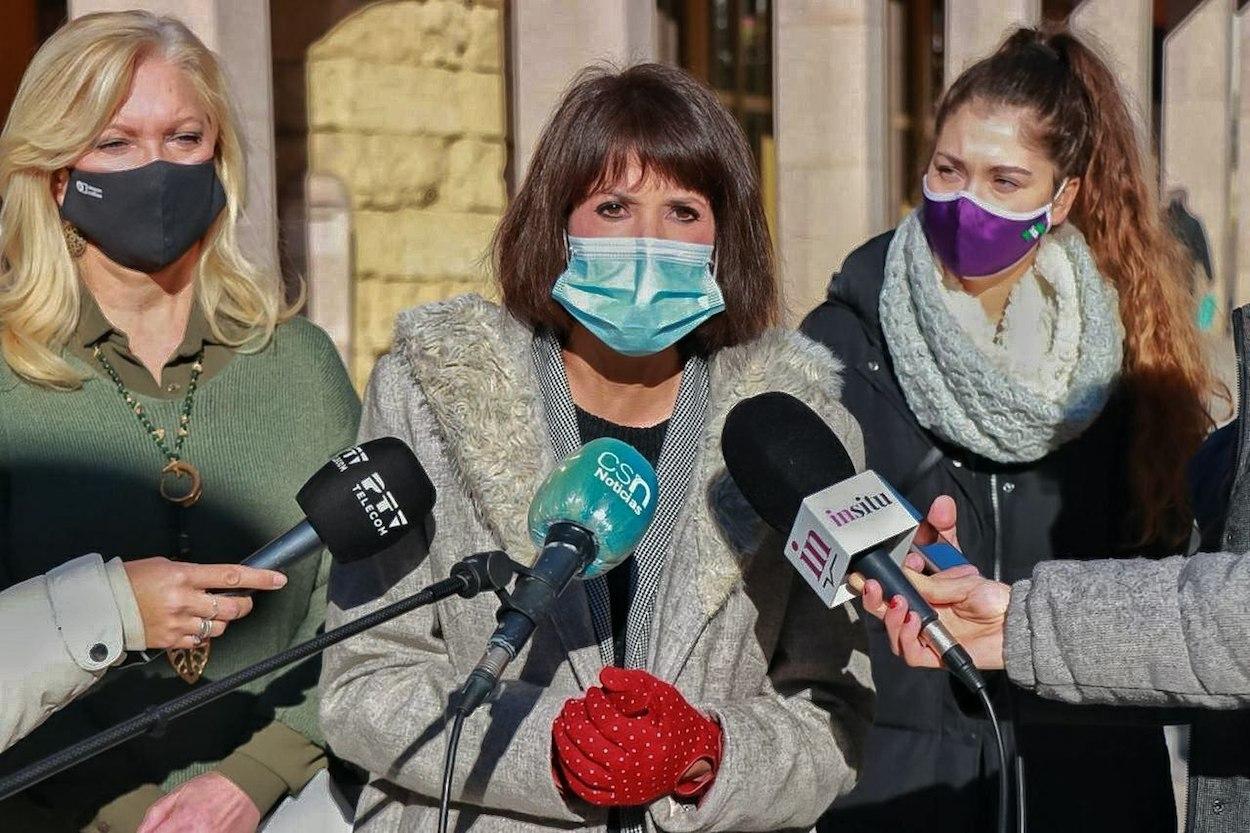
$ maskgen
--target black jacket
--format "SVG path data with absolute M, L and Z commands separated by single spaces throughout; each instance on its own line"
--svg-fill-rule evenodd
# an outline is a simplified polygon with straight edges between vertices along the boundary
M 863 428 L 868 465 L 924 512 L 938 494 L 949 494 L 958 502 L 958 538 L 966 557 L 985 574 L 1009 582 L 1029 577 L 1036 562 L 1059 557 L 1101 557 L 1129 551 L 1125 505 L 1129 414 L 1124 402 L 1114 395 L 1098 419 L 1082 435 L 1034 464 L 1003 465 L 944 443 L 917 423 L 895 376 L 877 312 L 891 233 L 875 238 L 851 254 L 829 286 L 828 299 L 804 320 L 802 331 L 827 346 L 845 364 L 843 400 Z M 878 694 L 877 711 L 858 787 L 829 811 L 821 829 L 969 833 L 993 830 L 997 765 L 993 737 L 979 707 L 946 672 L 909 669 L 890 652 L 880 623 L 869 617 L 870 647 Z M 991 683 L 999 715 L 1008 723 L 1009 760 L 1017 756 L 1024 772 L 1029 832 L 1172 833 L 1176 828 L 1168 759 L 1158 714 L 1054 704 L 1009 688 L 999 673 Z

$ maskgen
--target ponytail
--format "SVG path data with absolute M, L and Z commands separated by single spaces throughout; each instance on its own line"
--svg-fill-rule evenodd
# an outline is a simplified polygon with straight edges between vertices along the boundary
M 1150 179 L 1131 115 L 1112 73 L 1099 57 L 1071 33 L 1019 29 L 992 55 L 966 70 L 943 97 L 937 113 L 937 131 L 951 114 L 970 101 L 1029 108 L 1038 116 L 1029 139 L 1045 151 L 1057 168 L 1058 178 L 1081 177 L 1081 184 L 1069 218 L 1087 239 L 1101 273 L 1116 287 L 1125 334 L 1122 387 L 1131 405 L 1132 425 L 1128 469 L 1137 543 L 1179 544 L 1188 535 L 1192 519 L 1185 479 L 1188 462 L 1214 424 L 1207 408 L 1208 397 L 1221 388 L 1209 370 L 1194 322 L 1194 305 L 1185 279 L 1189 266 L 1179 242 L 1168 229 Z

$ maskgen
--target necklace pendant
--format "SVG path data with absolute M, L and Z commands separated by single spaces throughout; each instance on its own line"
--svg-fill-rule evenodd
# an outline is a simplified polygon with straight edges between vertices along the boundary
M 195 684 L 201 677 L 207 665 L 211 648 L 211 640 L 206 638 L 201 644 L 191 649 L 175 648 L 167 649 L 167 656 L 168 660 L 180 678 L 190 685 Z
M 160 480 L 160 493 L 164 499 L 186 509 L 196 504 L 202 495 L 202 478 L 197 468 L 192 463 L 179 459 L 170 461 L 162 470 Z

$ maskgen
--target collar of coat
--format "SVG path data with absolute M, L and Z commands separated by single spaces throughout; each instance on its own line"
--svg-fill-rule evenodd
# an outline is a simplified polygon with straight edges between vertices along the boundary
M 532 330 L 498 306 L 474 294 L 405 311 L 397 320 L 395 350 L 405 356 L 429 404 L 457 475 L 479 514 L 507 552 L 519 562 L 531 563 L 537 554 L 528 537 L 527 512 L 535 491 L 556 463 L 531 350 Z M 859 469 L 863 463 L 862 441 L 858 427 L 839 402 L 841 364 L 823 347 L 798 334 L 776 330 L 748 344 L 718 351 L 709 361 L 709 406 L 690 486 L 674 530 L 675 544 L 694 525 L 697 558 L 693 566 L 702 613 L 711 617 L 740 580 L 745 562 L 761 544 L 767 530 L 726 475 L 719 437 L 729 408 L 743 399 L 768 390 L 787 391 L 819 412 L 843 441 Z M 703 504 L 712 511 L 696 511 Z

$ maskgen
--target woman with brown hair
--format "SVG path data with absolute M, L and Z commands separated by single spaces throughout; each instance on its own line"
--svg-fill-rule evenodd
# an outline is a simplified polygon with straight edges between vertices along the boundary
M 575 80 L 539 141 L 528 175 L 497 231 L 494 251 L 502 308 L 473 295 L 408 311 L 398 321 L 393 352 L 381 360 L 369 385 L 362 435 L 397 434 L 413 446 L 440 492 L 424 547 L 400 579 L 374 565 L 344 568 L 331 577 L 331 625 L 360 616 L 447 574 L 454 561 L 473 551 L 501 547 L 523 562 L 536 555 L 527 535 L 527 507 L 545 473 L 584 442 L 609 435 L 632 444 L 655 465 L 659 480 L 657 516 L 632 557 L 602 578 L 573 583 L 511 666 L 496 698 L 465 725 L 453 789 L 455 828 L 491 831 L 579 830 L 752 830 L 810 828 L 831 799 L 852 786 L 871 698 L 862 631 L 846 609 L 828 611 L 780 558 L 781 541 L 767 533 L 726 475 L 719 439 L 726 412 L 740 399 L 767 390 L 786 390 L 813 405 L 860 459 L 859 429 L 837 400 L 840 380 L 825 351 L 800 336 L 776 330 L 777 290 L 754 166 L 741 130 L 708 90 L 675 68 L 643 64 L 618 73 L 589 69 Z M 472 670 L 496 625 L 494 603 L 455 598 L 380 627 L 329 652 L 323 672 L 323 725 L 334 751 L 369 770 L 374 779 L 357 805 L 357 830 L 414 831 L 432 828 L 443 776 L 439 737 L 449 696 Z M 647 731 L 656 748 L 632 742 Z
M 938 495 L 953 495 L 960 507 L 958 537 L 966 557 L 986 575 L 1009 582 L 1029 577 L 1038 561 L 1095 553 L 1176 552 L 1192 529 L 1184 482 L 1185 464 L 1212 425 L 1205 404 L 1215 385 L 1205 365 L 1183 283 L 1184 260 L 1163 223 L 1128 110 L 1107 65 L 1071 34 L 1022 30 L 956 80 L 938 105 L 935 147 L 924 175 L 924 203 L 895 229 L 852 252 L 830 285 L 828 300 L 808 316 L 802 329 L 830 347 L 847 369 L 844 401 L 864 427 L 868 465 L 897 485 L 916 506 L 929 506 Z M 876 621 L 869 624 L 874 674 L 880 698 L 860 786 L 827 816 L 828 829 L 990 830 L 994 819 L 992 734 L 974 704 L 963 702 L 943 673 L 904 668 Z M 1012 716 L 1014 741 L 1010 762 L 1032 831 L 1173 831 L 1175 824 L 1168 760 L 1160 727 L 1042 702 L 1002 688 L 998 712 Z

